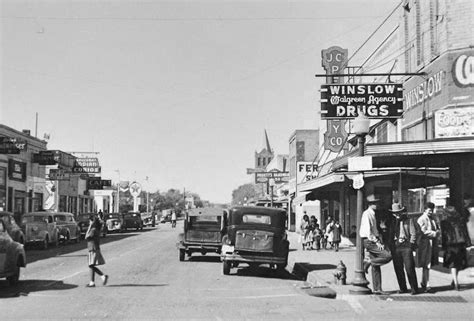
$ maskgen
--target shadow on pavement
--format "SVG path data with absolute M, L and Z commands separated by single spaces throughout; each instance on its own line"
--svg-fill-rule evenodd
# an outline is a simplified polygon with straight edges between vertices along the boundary
M 105 287 L 156 287 L 165 286 L 169 286 L 169 284 L 111 284 L 113 285 L 108 285 Z
M 440 286 L 438 286 L 432 287 L 433 294 L 434 293 L 446 291 L 454 291 L 454 290 L 452 286 L 448 284 L 449 285 Z M 470 290 L 470 289 L 474 289 L 474 284 L 460 284 L 460 290 L 455 292 L 460 292 Z
M 221 261 L 221 260 L 220 256 L 215 255 L 215 256 L 208 255 L 202 256 L 204 255 L 195 255 L 197 256 L 192 256 L 187 259 L 186 261 L 193 262 L 201 262 L 216 263 L 220 263 Z
M 238 267 L 231 270 L 231 275 L 235 274 L 234 275 L 250 277 L 257 277 L 272 278 L 281 279 L 300 280 L 297 276 L 291 273 L 286 270 L 280 270 L 272 269 L 268 267 L 261 266 L 257 267 L 249 267 L 244 264 L 244 265 Z
M 304 262 L 296 262 L 293 267 L 293 269 L 292 273 L 303 279 L 307 278 L 308 273 L 315 271 L 328 270 L 334 270 L 336 267 L 336 265 L 330 264 L 315 264 Z
M 0 292 L 0 298 L 11 298 L 15 297 L 26 296 L 32 292 L 36 292 L 56 290 L 69 290 L 78 287 L 77 285 L 64 283 L 63 281 L 49 280 L 31 280 L 27 280 L 19 281 L 18 285 L 9 288 L 7 281 L 0 281 L 0 289 L 3 289 Z

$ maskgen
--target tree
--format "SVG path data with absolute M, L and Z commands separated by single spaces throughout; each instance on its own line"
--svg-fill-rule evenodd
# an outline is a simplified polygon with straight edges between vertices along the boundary
M 232 204 L 235 205 L 243 204 L 246 202 L 245 199 L 246 198 L 248 202 L 249 200 L 258 198 L 259 194 L 258 192 L 259 188 L 259 186 L 255 184 L 249 183 L 240 186 L 232 192 Z

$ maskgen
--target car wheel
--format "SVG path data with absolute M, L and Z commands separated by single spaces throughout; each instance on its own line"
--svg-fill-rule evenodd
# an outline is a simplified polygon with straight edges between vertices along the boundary
M 277 268 L 276 266 L 277 271 L 284 271 L 287 265 L 288 264 L 285 263 L 281 264 L 277 264 Z
M 18 262 L 13 275 L 7 277 L 7 280 L 10 286 L 14 286 L 14 285 L 18 284 L 18 283 L 20 276 L 20 262 Z
M 231 262 L 227 261 L 223 261 L 223 273 L 224 275 L 228 275 L 230 274 L 231 266 Z
M 183 249 L 179 250 L 179 259 L 180 261 L 184 261 L 185 259 L 185 250 L 181 250 Z
M 42 249 L 44 250 L 48 249 L 49 245 L 49 238 L 46 234 L 46 236 L 43 241 L 42 245 Z

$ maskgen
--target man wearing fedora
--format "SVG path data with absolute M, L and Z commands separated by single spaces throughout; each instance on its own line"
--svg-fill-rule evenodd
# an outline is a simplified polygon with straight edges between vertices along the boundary
M 411 294 L 414 295 L 418 293 L 418 287 L 413 252 L 416 247 L 417 233 L 414 221 L 408 217 L 407 212 L 405 207 L 398 203 L 393 203 L 391 209 L 389 209 L 393 216 L 390 221 L 389 228 L 389 245 L 393 260 L 393 264 L 400 290 L 399 293 L 408 293 L 407 284 L 406 286 L 405 270 L 411 289 Z
M 382 290 L 381 266 L 387 264 L 392 258 L 390 252 L 386 249 L 379 231 L 378 229 L 375 211 L 376 211 L 380 200 L 376 199 L 374 195 L 369 195 L 367 198 L 368 207 L 362 214 L 359 234 L 361 238 L 365 249 L 369 254 L 370 260 L 364 260 L 364 270 L 367 274 L 369 266 L 372 266 L 372 271 L 373 293 L 378 295 L 389 294 L 383 291 Z

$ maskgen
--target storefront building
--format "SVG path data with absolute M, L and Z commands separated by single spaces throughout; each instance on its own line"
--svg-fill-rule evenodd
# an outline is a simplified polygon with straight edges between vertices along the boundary
M 382 207 L 388 208 L 392 202 L 402 202 L 411 214 L 420 214 L 426 201 L 434 202 L 439 210 L 449 204 L 461 209 L 463 194 L 474 194 L 474 67 L 473 2 L 465 0 L 451 1 L 406 1 L 408 5 L 400 7 L 399 37 L 403 55 L 391 64 L 402 66 L 402 72 L 420 73 L 424 75 L 390 80 L 403 83 L 404 109 L 402 118 L 390 121 L 383 120 L 372 126 L 367 138 L 364 154 L 372 157 L 372 168 L 364 172 L 364 194 L 374 194 L 382 200 Z M 356 223 L 356 191 L 353 186 L 357 171 L 351 171 L 349 167 L 350 158 L 357 155 L 359 147 L 354 139 L 349 139 L 348 149 L 344 155 L 326 163 L 320 163 L 318 177 L 298 186 L 297 190 L 309 192 L 305 199 L 317 199 L 329 205 L 327 214 L 341 221 L 346 235 Z
M 33 155 L 41 151 L 46 150 L 47 142 L 31 136 L 29 129 L 21 132 L 0 123 L 1 150 L 0 157 L 0 211 L 8 211 L 14 213 L 15 219 L 20 222 L 23 214 L 30 211 L 41 209 L 44 197 L 45 175 L 45 167 L 32 162 Z

